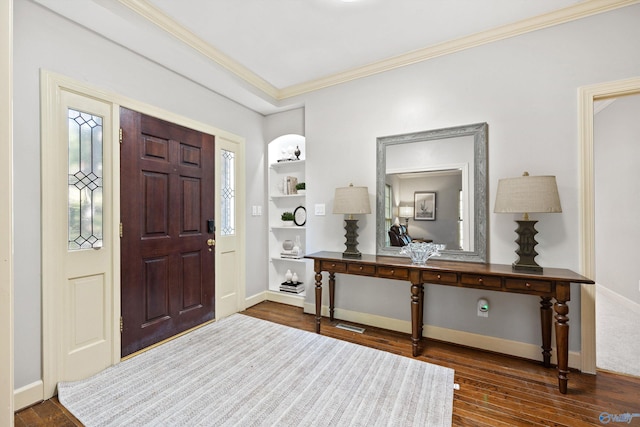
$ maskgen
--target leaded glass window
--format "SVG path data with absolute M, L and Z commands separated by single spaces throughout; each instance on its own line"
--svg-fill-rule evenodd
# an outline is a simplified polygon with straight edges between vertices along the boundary
M 221 217 L 221 235 L 233 235 L 235 232 L 235 153 L 231 151 L 221 150 Z
M 69 109 L 68 116 L 68 250 L 99 248 L 103 246 L 103 118 L 85 112 Z

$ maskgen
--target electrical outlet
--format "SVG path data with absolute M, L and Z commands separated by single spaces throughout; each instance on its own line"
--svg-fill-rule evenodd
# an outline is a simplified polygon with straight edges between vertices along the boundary
M 488 317 L 489 307 L 489 302 L 484 298 L 482 298 L 478 300 L 477 305 L 477 313 L 478 317 Z

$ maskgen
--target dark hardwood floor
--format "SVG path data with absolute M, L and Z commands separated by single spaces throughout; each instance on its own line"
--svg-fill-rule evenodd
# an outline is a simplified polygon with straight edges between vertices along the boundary
M 572 371 L 569 377 L 569 394 L 563 395 L 558 392 L 556 369 L 546 369 L 536 362 L 425 339 L 420 360 L 455 369 L 455 382 L 460 385 L 460 390 L 454 391 L 453 426 L 574 426 L 605 425 L 599 420 L 602 413 L 614 415 L 629 414 L 640 414 L 640 378 L 601 372 L 594 376 Z M 361 325 L 367 330 L 362 334 L 335 328 L 328 319 L 323 318 L 322 333 L 329 336 L 405 356 L 411 357 L 410 335 Z M 82 426 L 55 398 L 16 413 L 15 426 Z M 270 302 L 264 302 L 245 310 L 243 314 L 309 331 L 314 331 L 314 316 L 303 313 L 301 308 Z M 630 425 L 640 425 L 640 416 L 631 419 Z M 611 420 L 610 425 L 622 425 Z

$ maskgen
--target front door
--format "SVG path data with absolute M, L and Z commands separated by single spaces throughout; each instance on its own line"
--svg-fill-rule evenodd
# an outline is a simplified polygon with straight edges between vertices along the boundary
M 120 108 L 120 120 L 122 132 L 121 157 L 121 268 L 122 357 L 166 339 L 214 318 L 214 230 L 214 137 L 209 135 L 123 108 Z

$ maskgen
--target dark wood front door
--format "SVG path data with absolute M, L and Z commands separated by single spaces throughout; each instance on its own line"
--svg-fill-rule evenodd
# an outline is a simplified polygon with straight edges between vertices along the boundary
M 122 225 L 121 258 L 122 356 L 128 355 L 214 318 L 214 249 L 208 243 L 208 239 L 215 239 L 212 228 L 214 216 L 214 137 L 129 110 L 120 108 L 120 121 L 122 130 L 121 159 L 121 221 Z

